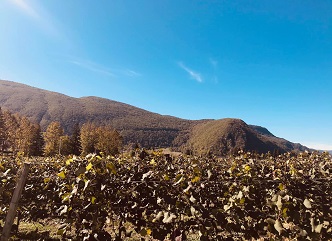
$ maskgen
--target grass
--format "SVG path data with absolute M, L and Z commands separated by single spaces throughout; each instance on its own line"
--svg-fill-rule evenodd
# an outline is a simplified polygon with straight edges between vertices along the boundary
M 16 233 L 13 232 L 10 238 L 11 241 L 39 240 L 52 241 L 58 241 L 63 240 L 63 237 L 58 233 L 58 229 L 61 225 L 60 220 L 43 220 L 40 222 L 20 222 L 18 232 Z M 133 226 L 129 223 L 125 223 L 126 230 L 133 232 L 130 237 L 122 237 L 122 240 L 126 241 L 130 241 L 141 240 L 141 237 L 148 241 L 158 241 L 150 236 L 143 237 L 134 230 Z M 107 231 L 114 239 L 116 234 L 114 230 L 118 228 L 112 225 L 108 225 L 105 229 L 106 233 Z M 187 241 L 195 241 L 199 240 L 198 234 L 189 234 Z M 68 237 L 74 236 L 74 231 L 67 233 Z M 3 221 L 0 220 L 0 225 L 3 226 Z M 165 239 L 167 241 L 171 239 Z

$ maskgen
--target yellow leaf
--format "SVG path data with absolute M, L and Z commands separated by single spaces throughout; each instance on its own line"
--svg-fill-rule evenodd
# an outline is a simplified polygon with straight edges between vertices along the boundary
M 170 179 L 168 175 L 166 173 L 164 176 L 164 180 L 169 181 Z
M 115 165 L 111 162 L 108 162 L 106 165 L 106 166 L 110 172 L 111 171 L 114 175 L 115 174 L 117 173 Z
M 49 182 L 51 179 L 49 178 L 44 178 L 44 182 L 45 184 Z
M 71 193 L 66 193 L 61 196 L 62 200 L 62 202 L 69 201 L 70 197 L 71 197 Z
M 56 175 L 62 179 L 66 178 L 65 177 L 65 175 L 64 171 L 61 172 Z
M 241 198 L 240 200 L 240 204 L 244 204 L 245 202 L 245 198 Z
M 248 172 L 251 170 L 251 167 L 248 165 L 246 165 L 244 169 L 247 173 Z
M 139 233 L 141 233 L 139 234 L 143 236 L 147 236 L 151 235 L 152 231 L 151 229 L 147 228 L 148 229 L 143 228 Z
M 198 167 L 194 167 L 193 169 L 195 170 L 193 170 L 195 174 L 201 174 L 201 169 Z
M 200 181 L 200 177 L 199 176 L 195 176 L 191 181 L 193 183 Z
M 279 188 L 281 191 L 285 189 L 284 185 L 281 183 L 279 184 Z
M 57 231 L 57 235 L 61 235 L 62 236 L 65 232 L 66 231 L 65 228 L 63 229 L 58 229 Z
M 73 159 L 68 159 L 66 162 L 66 164 L 67 166 L 71 164 L 73 161 Z
M 92 197 L 91 199 L 91 203 L 94 204 L 95 204 L 96 198 L 97 197 Z
M 86 166 L 86 170 L 89 171 L 92 167 L 92 163 L 91 162 Z
M 284 218 L 288 217 L 287 216 L 287 212 L 288 208 L 284 208 L 282 212 Z
M 150 162 L 151 165 L 155 165 L 156 163 L 156 162 L 153 158 Z

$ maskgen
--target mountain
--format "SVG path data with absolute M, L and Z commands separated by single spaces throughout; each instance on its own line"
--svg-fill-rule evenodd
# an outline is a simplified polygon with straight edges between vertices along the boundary
M 195 125 L 192 130 L 192 134 L 188 141 L 188 145 L 193 149 L 205 153 L 210 151 L 215 154 L 220 155 L 224 155 L 239 150 L 246 150 L 262 152 L 264 153 L 270 151 L 286 152 L 294 150 L 299 151 L 303 151 L 307 148 L 298 144 L 292 143 L 284 139 L 276 137 L 265 128 L 259 126 L 247 125 L 243 120 L 227 118 L 226 119 L 214 120 L 208 122 Z
M 109 123 L 120 132 L 124 138 L 125 143 L 139 143 L 143 146 L 150 147 L 161 147 L 172 146 L 172 143 L 176 138 L 177 146 L 184 144 L 182 138 L 178 137 L 180 133 L 185 132 L 195 124 L 202 121 L 191 121 L 169 116 L 165 116 L 147 111 L 136 107 L 115 101 L 96 97 L 90 97 L 74 98 L 61 94 L 32 87 L 23 84 L 7 81 L 0 80 L 0 106 L 11 111 L 28 117 L 31 121 L 39 123 L 44 131 L 48 124 L 53 121 L 59 121 L 64 129 L 66 133 L 70 133 L 73 126 L 78 122 L 82 124 L 89 121 L 95 122 L 100 124 L 105 123 Z
M 204 152 L 211 151 L 216 154 L 221 155 L 240 149 L 262 152 L 273 151 L 277 150 L 281 152 L 297 150 L 303 151 L 307 148 L 299 144 L 295 144 L 281 138 L 276 137 L 265 128 L 253 125 L 248 125 L 240 119 L 202 120 L 187 120 L 175 117 L 162 115 L 154 113 L 123 103 L 107 99 L 96 97 L 90 97 L 74 98 L 58 93 L 44 90 L 11 81 L 0 80 L 0 106 L 11 111 L 28 117 L 31 121 L 39 123 L 44 131 L 48 124 L 53 121 L 59 121 L 67 134 L 69 133 L 76 122 L 82 124 L 89 121 L 99 124 L 108 123 L 118 130 L 124 138 L 125 144 L 138 143 L 144 147 L 172 147 L 180 149 L 191 149 L 200 152 Z

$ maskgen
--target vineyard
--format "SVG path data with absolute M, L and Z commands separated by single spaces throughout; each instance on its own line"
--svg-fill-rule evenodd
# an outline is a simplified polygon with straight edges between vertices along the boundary
M 295 154 L 287 153 L 275 157 L 241 152 L 237 155 L 224 158 L 185 156 L 172 157 L 157 151 L 152 153 L 123 154 L 116 157 L 108 156 L 89 155 L 83 158 L 77 157 L 42 158 L 28 159 L 24 157 L 1 157 L 0 162 L 0 224 L 3 225 L 20 170 L 24 162 L 30 161 L 30 171 L 18 206 L 22 222 L 42 222 L 46 220 L 58 220 L 57 233 L 61 240 L 230 240 L 332 240 L 332 157 L 326 153 L 307 153 Z M 38 236 L 40 240 L 54 240 L 49 237 Z

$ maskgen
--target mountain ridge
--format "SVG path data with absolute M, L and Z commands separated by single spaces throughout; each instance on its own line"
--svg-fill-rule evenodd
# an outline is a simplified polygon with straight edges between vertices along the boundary
M 292 151 L 301 151 L 309 149 L 299 144 L 293 143 L 275 136 L 264 127 L 253 125 L 249 125 L 240 119 L 228 118 L 217 120 L 210 119 L 196 120 L 187 120 L 172 116 L 155 113 L 125 103 L 94 96 L 86 96 L 77 98 L 54 92 L 11 81 L 0 80 L 0 106 L 11 111 L 28 117 L 31 121 L 39 123 L 44 130 L 51 121 L 59 121 L 68 134 L 76 122 L 82 124 L 90 121 L 99 124 L 108 123 L 118 130 L 124 138 L 124 144 L 137 143 L 144 147 L 152 148 L 155 147 L 171 147 L 182 150 L 189 149 L 193 149 L 198 152 L 212 152 L 219 155 L 224 155 L 233 152 L 238 149 L 243 149 L 251 151 L 264 152 L 277 150 L 281 152 Z

